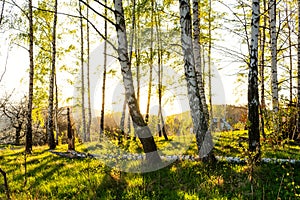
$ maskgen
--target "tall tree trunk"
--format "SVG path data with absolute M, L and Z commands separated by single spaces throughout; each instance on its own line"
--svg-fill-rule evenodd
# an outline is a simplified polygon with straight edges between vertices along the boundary
M 107 60 L 107 42 L 105 39 L 104 44 L 104 63 L 103 68 L 102 93 L 102 103 L 101 107 L 100 122 L 100 141 L 103 134 L 104 128 L 105 110 L 105 98 L 106 82 L 106 78 Z M 107 32 L 107 22 L 105 19 L 104 24 L 104 35 L 106 39 L 108 35 Z M 107 8 L 104 8 L 104 16 L 107 17 Z M 107 6 L 107 0 L 105 0 L 105 6 Z
M 124 85 L 126 98 L 130 113 L 132 119 L 135 127 L 135 131 L 141 142 L 143 146 L 144 151 L 146 154 L 146 158 L 148 162 L 153 163 L 161 162 L 160 156 L 157 151 L 157 147 L 153 137 L 149 128 L 145 122 L 140 112 L 137 102 L 134 89 L 130 61 L 128 53 L 128 44 L 127 39 L 126 30 L 122 0 L 114 0 L 116 27 L 118 42 L 118 58 L 119 62 L 120 62 Z
M 265 125 L 264 124 L 265 110 L 266 106 L 265 101 L 265 53 L 266 35 L 267 17 L 265 14 L 263 16 L 263 21 L 261 39 L 261 55 L 260 70 L 261 88 L 261 102 L 260 106 L 261 124 L 261 129 L 262 135 L 265 139 L 266 137 L 264 129 Z M 266 1 L 263 1 L 263 11 L 262 13 L 265 13 L 267 9 L 267 5 Z
M 88 97 L 87 95 L 88 101 L 88 120 L 86 132 L 86 138 L 89 143 L 90 141 L 90 133 L 92 117 L 91 104 L 91 99 L 90 82 L 90 37 L 89 24 L 87 20 L 87 27 L 86 31 L 87 37 L 87 87 Z M 89 8 L 87 8 L 87 12 L 86 17 L 88 21 L 89 18 Z M 87 4 L 89 4 L 89 1 L 87 0 Z
M 211 119 L 213 117 L 212 100 L 212 74 L 211 57 L 212 39 L 212 32 L 211 34 L 212 29 L 211 22 L 212 20 L 211 15 L 212 11 L 212 7 L 211 0 L 209 2 L 209 12 L 208 29 L 209 33 L 208 34 L 208 68 L 208 90 L 209 99 L 208 97 L 209 105 L 209 115 Z
M 56 137 L 55 142 L 57 146 L 58 144 L 58 140 L 60 132 L 59 133 L 58 120 L 58 107 L 59 109 L 58 102 L 58 91 L 57 80 L 57 76 L 55 72 L 54 82 L 55 80 L 55 123 Z
M 258 113 L 259 105 L 258 84 L 258 80 L 257 76 L 258 72 L 258 47 L 259 25 L 259 18 L 260 13 L 259 8 L 260 8 L 259 4 L 259 0 L 252 0 L 252 9 L 251 32 L 250 56 L 249 74 L 248 81 L 248 115 L 249 125 L 248 129 L 249 143 L 249 150 L 253 152 L 257 151 L 260 152 L 260 144 L 259 123 L 259 111 Z M 259 152 L 256 157 L 259 158 Z
M 297 119 L 297 124 L 298 140 L 300 137 L 300 110 L 299 112 L 300 106 L 300 0 L 298 0 L 298 43 L 297 52 L 298 56 L 297 71 L 297 112 L 298 110 Z
M 140 29 L 139 14 L 139 9 L 137 9 L 137 14 L 136 12 L 137 18 L 136 22 L 135 35 L 135 46 L 136 52 L 135 56 L 136 62 L 136 73 L 137 91 L 137 101 L 139 106 L 140 100 L 140 44 L 139 40 L 140 34 L 139 34 Z
M 272 79 L 271 83 L 272 95 L 273 120 L 274 133 L 278 133 L 279 129 L 278 110 L 279 112 L 278 94 L 278 90 L 277 69 L 277 41 L 276 20 L 276 0 L 269 0 L 269 7 L 270 23 L 270 27 L 271 47 L 271 73 Z
M 156 30 L 157 36 L 157 46 L 158 64 L 158 97 L 159 99 L 158 118 L 159 136 L 163 135 L 166 141 L 167 139 L 168 141 L 168 137 L 165 129 L 165 125 L 162 110 L 162 87 L 163 69 L 163 54 L 161 37 L 161 33 L 160 28 L 161 30 L 161 23 L 160 14 L 158 11 L 157 16 L 158 17 L 155 17 Z M 155 4 L 156 8 L 157 11 L 157 4 Z
M 30 0 L 28 1 L 29 9 L 28 15 L 29 23 L 29 62 L 30 60 L 29 67 L 30 67 L 29 72 L 29 84 L 28 103 L 27 123 L 26 134 L 26 138 L 25 149 L 27 153 L 31 153 L 32 149 L 32 117 L 33 97 L 33 86 L 34 68 L 33 49 L 33 42 L 34 44 L 33 37 L 33 17 L 32 4 L 32 0 Z
M 55 149 L 56 145 L 54 137 L 54 125 L 53 121 L 54 117 L 54 108 L 53 110 L 54 104 L 54 83 L 56 64 L 56 36 L 57 16 L 57 0 L 55 0 L 54 11 L 53 27 L 52 34 L 52 59 L 50 75 L 49 88 L 48 110 L 48 116 L 47 129 L 48 145 L 50 149 Z
M 148 92 L 147 101 L 146 112 L 145 121 L 148 125 L 149 117 L 150 104 L 152 89 L 152 84 L 153 66 L 153 42 L 154 44 L 153 37 L 153 30 L 154 12 L 154 0 L 151 0 L 151 20 L 150 37 L 150 51 L 149 68 L 149 77 Z
M 211 151 L 213 148 L 213 143 L 211 134 L 208 130 L 208 126 L 203 112 L 203 106 L 201 102 L 195 69 L 195 64 L 193 51 L 192 30 L 192 20 L 191 18 L 189 0 L 179 0 L 180 6 L 180 13 L 181 35 L 181 40 L 184 58 L 184 64 L 185 74 L 187 85 L 188 95 L 194 130 L 195 135 L 196 133 L 196 139 L 198 150 L 199 155 L 204 161 L 208 157 L 214 159 L 214 157 Z
M 207 105 L 206 100 L 204 87 L 203 82 L 201 57 L 200 48 L 200 40 L 199 36 L 200 32 L 199 13 L 199 7 L 198 0 L 193 0 L 193 22 L 194 38 L 193 42 L 195 62 L 195 68 L 198 85 L 201 101 L 203 106 L 203 110 L 205 118 L 206 121 L 209 122 L 209 114 Z
M 83 141 L 85 142 L 87 141 L 86 132 L 86 125 L 85 108 L 85 85 L 84 68 L 84 41 L 83 24 L 82 11 L 81 4 L 79 1 L 79 13 L 81 17 L 80 18 L 80 39 L 81 51 L 80 55 L 81 65 L 81 94 L 82 100 L 81 98 L 82 110 L 82 125 Z
M 293 63 L 292 46 L 292 32 L 290 24 L 290 20 L 291 20 L 288 12 L 289 8 L 288 3 L 288 1 L 286 1 L 286 11 L 287 21 L 288 35 L 289 53 L 289 105 L 292 106 L 293 102 L 293 69 Z

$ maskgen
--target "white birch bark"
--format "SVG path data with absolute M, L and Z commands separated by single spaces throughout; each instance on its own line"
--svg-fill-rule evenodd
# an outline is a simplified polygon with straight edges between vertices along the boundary
M 251 32 L 250 56 L 249 74 L 248 79 L 248 117 L 249 125 L 248 129 L 249 141 L 249 147 L 250 151 L 255 151 L 260 149 L 260 145 L 259 122 L 259 113 L 258 111 L 259 107 L 258 84 L 258 47 L 259 25 L 259 17 L 260 13 L 259 8 L 259 0 L 252 0 L 252 9 Z
M 270 0 L 269 3 L 270 27 L 271 47 L 271 67 L 272 83 L 271 81 L 272 87 L 271 85 L 272 91 L 272 108 L 275 114 L 275 116 L 279 109 L 278 100 L 278 91 L 277 64 L 277 41 L 276 22 L 276 0 Z
M 204 115 L 207 122 L 208 124 L 209 118 L 209 114 L 207 105 L 206 100 L 205 92 L 203 82 L 202 68 L 200 48 L 200 37 L 199 39 L 200 30 L 199 25 L 200 27 L 199 18 L 199 5 L 198 0 L 193 0 L 193 29 L 194 31 L 193 46 L 195 61 L 195 67 L 196 75 L 198 83 L 199 92 L 203 109 Z
M 118 40 L 118 59 L 120 63 L 124 86 L 125 88 L 125 94 L 131 117 L 134 125 L 135 131 L 143 146 L 144 152 L 146 153 L 146 157 L 147 161 L 153 164 L 156 163 L 161 162 L 160 156 L 158 154 L 156 145 L 153 137 L 149 128 L 145 122 L 140 112 L 137 102 L 134 89 L 133 82 L 131 67 L 128 52 L 128 45 L 126 32 L 126 28 L 124 16 L 124 12 L 122 2 L 122 0 L 114 0 L 115 15 L 117 36 Z
M 57 0 L 55 0 L 54 11 L 53 27 L 52 34 L 52 59 L 50 75 L 49 88 L 48 110 L 47 132 L 48 141 L 48 145 L 50 149 L 54 149 L 56 146 L 54 136 L 54 125 L 53 121 L 54 117 L 54 108 L 53 110 L 54 104 L 54 82 L 56 63 L 56 34 L 57 14 Z
M 193 129 L 196 136 L 196 140 L 198 149 L 199 157 L 202 158 L 208 157 L 213 147 L 213 144 L 211 134 L 208 130 L 206 120 L 203 120 L 204 116 L 201 104 L 201 102 L 195 69 L 195 65 L 193 49 L 192 32 L 192 21 L 191 17 L 189 1 L 187 0 L 179 0 L 180 6 L 180 13 L 181 35 L 181 40 L 184 58 L 184 63 L 185 75 L 187 83 L 188 96 L 189 102 L 192 118 L 194 129 Z

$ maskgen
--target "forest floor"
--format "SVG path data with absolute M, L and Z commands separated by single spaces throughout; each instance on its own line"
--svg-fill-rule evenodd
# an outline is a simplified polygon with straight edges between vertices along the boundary
M 180 159 L 159 170 L 147 173 L 127 173 L 105 165 L 101 160 L 89 157 L 74 159 L 54 154 L 48 150 L 47 146 L 34 147 L 32 155 L 26 155 L 26 166 L 25 161 L 24 148 L 2 145 L 0 152 L 0 166 L 7 174 L 9 193 L 12 199 L 131 199 L 257 199 L 295 199 L 300 198 L 300 164 L 287 162 L 281 163 L 269 162 L 254 166 L 244 162 L 236 163 L 221 160 L 214 164 L 207 164 L 190 160 Z M 245 150 L 247 142 L 245 132 L 229 132 L 220 134 L 214 151 L 217 156 L 224 157 L 233 157 L 246 158 Z M 284 144 L 274 145 L 268 140 L 262 142 L 262 157 L 300 160 L 300 146 L 293 141 L 289 141 Z M 126 141 L 133 145 L 127 147 L 133 152 L 140 152 L 140 145 L 138 141 Z M 194 141 L 185 153 L 186 155 L 195 156 L 197 151 Z M 0 177 L 0 199 L 6 199 L 3 177 Z M 159 138 L 155 138 L 159 148 L 168 144 L 169 142 Z M 78 143 L 75 150 L 87 153 L 86 146 Z M 68 145 L 59 145 L 55 152 L 66 152 Z

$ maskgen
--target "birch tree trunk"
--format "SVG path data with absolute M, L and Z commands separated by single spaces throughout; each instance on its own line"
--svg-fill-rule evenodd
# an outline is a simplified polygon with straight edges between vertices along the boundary
M 277 70 L 277 41 L 276 22 L 276 0 L 270 0 L 269 3 L 270 26 L 271 48 L 271 73 L 272 79 L 271 83 L 272 95 L 272 103 L 273 115 L 274 120 L 273 121 L 274 125 L 273 126 L 276 133 L 280 130 L 278 130 L 279 126 L 278 123 L 279 123 L 277 114 L 279 110 L 278 97 L 278 89 Z
M 104 40 L 104 63 L 103 68 L 102 93 L 102 103 L 101 107 L 100 122 L 100 141 L 103 134 L 104 129 L 104 125 L 105 111 L 104 112 L 105 106 L 105 100 L 106 82 L 106 78 L 107 60 L 107 42 L 108 41 Z M 108 35 L 107 32 L 107 22 L 105 19 L 104 24 L 104 35 L 106 39 Z M 104 16 L 107 17 L 107 8 L 104 8 Z M 107 6 L 107 0 L 105 0 L 105 6 Z
M 147 102 L 146 111 L 145 122 L 148 123 L 149 119 L 150 102 L 151 98 L 152 84 L 153 64 L 153 42 L 154 44 L 153 37 L 153 31 L 154 11 L 154 0 L 151 0 L 151 20 L 150 37 L 150 50 L 149 67 L 149 78 L 148 91 Z
M 257 79 L 258 71 L 258 47 L 259 25 L 259 17 L 260 13 L 259 8 L 259 0 L 252 0 L 252 9 L 251 32 L 250 56 L 249 74 L 248 79 L 248 115 L 249 125 L 248 129 L 249 143 L 249 150 L 253 152 L 258 151 L 257 158 L 258 158 L 260 150 L 260 145 L 259 122 L 259 113 L 258 111 L 259 107 L 258 84 L 258 77 Z
M 130 114 L 135 127 L 135 131 L 142 144 L 144 151 L 146 154 L 146 160 L 152 164 L 156 163 L 161 162 L 154 139 L 149 128 L 145 122 L 140 112 L 137 102 L 134 89 L 133 82 L 131 67 L 128 52 L 128 46 L 126 30 L 122 0 L 114 0 L 115 15 L 117 36 L 118 40 L 118 58 L 119 62 L 120 62 L 124 85 L 126 98 L 129 109 Z
M 263 137 L 266 138 L 265 132 L 264 129 L 265 125 L 264 125 L 265 107 L 266 109 L 265 98 L 265 53 L 266 35 L 267 17 L 264 13 L 263 17 L 263 21 L 261 39 L 260 38 L 261 44 L 261 49 L 260 70 L 261 88 L 261 101 L 260 106 L 261 124 L 261 129 Z M 266 1 L 263 1 L 263 14 L 267 9 L 267 5 Z
M 90 83 L 90 35 L 88 19 L 89 19 L 89 8 L 87 8 L 86 18 L 87 18 L 86 30 L 87 38 L 87 88 L 88 112 L 88 120 L 86 132 L 86 138 L 87 142 L 90 142 L 90 133 L 92 117 L 91 104 L 91 100 Z M 89 4 L 89 0 L 87 0 L 87 4 Z
M 29 62 L 30 60 L 29 67 L 29 84 L 28 103 L 27 123 L 26 131 L 26 135 L 25 148 L 26 153 L 31 153 L 32 149 L 32 115 L 33 95 L 33 86 L 34 68 L 33 49 L 33 42 L 34 44 L 33 37 L 33 17 L 32 4 L 32 0 L 29 0 L 28 2 L 29 10 L 28 14 L 29 26 Z
M 82 14 L 82 10 L 80 2 L 79 3 L 79 13 L 81 17 L 80 18 L 80 39 L 81 51 L 80 55 L 81 67 L 81 93 L 82 115 L 82 125 L 83 141 L 85 142 L 87 141 L 86 132 L 86 125 L 85 108 L 85 85 L 84 68 L 84 48 L 83 23 Z
M 199 25 L 200 27 L 199 18 L 199 5 L 198 0 L 193 0 L 193 25 L 194 35 L 193 46 L 195 61 L 195 67 L 196 75 L 198 83 L 199 92 L 201 100 L 203 107 L 203 111 L 207 124 L 209 121 L 209 114 L 207 104 L 206 102 L 205 91 L 203 83 L 202 68 L 200 48 L 200 37 L 199 39 L 200 30 Z
M 297 125 L 298 139 L 300 136 L 300 111 L 299 113 L 300 105 L 300 0 L 298 0 L 298 45 L 297 52 L 298 56 L 297 71 L 297 108 L 298 112 L 297 117 Z
M 48 141 L 48 145 L 50 149 L 55 149 L 56 145 L 54 137 L 54 125 L 53 121 L 54 117 L 54 108 L 53 110 L 54 104 L 53 106 L 54 98 L 54 83 L 56 63 L 56 35 L 57 15 L 57 0 L 55 0 L 54 11 L 53 27 L 52 34 L 52 59 L 50 75 L 49 88 L 48 110 L 47 132 Z
M 204 118 L 203 110 L 203 106 L 201 102 L 195 69 L 195 64 L 193 51 L 192 32 L 192 20 L 191 18 L 189 0 L 179 0 L 180 6 L 180 13 L 181 35 L 181 40 L 184 58 L 184 62 L 185 76 L 186 77 L 188 94 L 189 101 L 194 129 L 194 133 L 196 134 L 196 140 L 198 149 L 199 157 L 204 159 L 202 160 L 208 160 L 205 158 L 210 158 L 214 159 L 213 154 L 210 152 L 213 148 L 213 143 L 211 134 L 208 130 L 207 122 Z
M 210 0 L 209 3 L 209 12 L 208 29 L 208 48 L 208 67 L 208 92 L 209 110 L 209 114 L 211 118 L 213 117 L 212 100 L 212 73 L 211 60 L 211 56 L 212 40 L 212 36 L 211 29 L 212 31 L 211 23 L 212 19 L 211 18 L 212 7 L 211 2 L 213 0 Z

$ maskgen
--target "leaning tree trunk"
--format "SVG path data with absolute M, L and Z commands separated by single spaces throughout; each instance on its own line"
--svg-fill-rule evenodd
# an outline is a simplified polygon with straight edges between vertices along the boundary
M 28 107 L 27 120 L 26 135 L 26 139 L 25 148 L 27 153 L 31 153 L 32 149 L 32 115 L 33 95 L 33 86 L 34 68 L 33 49 L 33 42 L 34 44 L 33 37 L 33 17 L 32 4 L 32 0 L 28 0 L 29 8 L 28 16 L 29 20 L 29 62 L 30 60 L 29 67 L 30 65 L 29 74 L 29 91 L 28 96 L 29 94 L 28 101 Z
M 249 125 L 248 129 L 249 143 L 249 150 L 253 152 L 258 151 L 256 158 L 259 158 L 260 146 L 259 122 L 259 111 L 258 113 L 259 105 L 258 84 L 258 80 L 257 76 L 258 72 L 258 46 L 259 24 L 259 14 L 260 16 L 259 7 L 259 0 L 252 0 L 252 9 L 251 32 L 250 56 L 249 74 L 248 81 L 248 115 Z
M 56 63 L 56 35 L 57 15 L 57 0 L 55 0 L 54 11 L 53 27 L 52 34 L 52 59 L 51 70 L 49 88 L 48 113 L 47 132 L 48 141 L 48 145 L 50 149 L 55 149 L 56 145 L 54 137 L 54 125 L 53 121 L 54 117 L 54 108 L 53 110 L 54 104 L 53 106 L 54 98 L 54 82 Z
M 153 137 L 149 128 L 145 122 L 141 113 L 140 112 L 137 102 L 134 89 L 133 82 L 131 67 L 128 52 L 128 46 L 126 30 L 122 0 L 114 0 L 116 27 L 118 42 L 118 58 L 119 62 L 120 62 L 124 85 L 126 98 L 132 120 L 134 124 L 135 131 L 142 144 L 144 151 L 146 154 L 146 160 L 151 163 L 156 163 L 161 161 L 160 157 L 157 151 L 157 147 Z
M 201 61 L 200 44 L 200 40 L 199 36 L 200 32 L 199 13 L 199 7 L 198 0 L 193 0 L 193 23 L 194 37 L 193 46 L 195 61 L 195 68 L 198 84 L 199 92 L 201 100 L 203 106 L 203 110 L 205 118 L 206 121 L 209 122 L 209 114 L 207 105 L 206 101 L 204 85 L 203 86 L 203 81 Z
M 271 83 L 272 95 L 272 99 L 273 119 L 273 125 L 274 131 L 277 135 L 279 130 L 279 129 L 278 110 L 279 112 L 278 95 L 278 90 L 277 69 L 277 42 L 276 21 L 276 0 L 270 0 L 269 3 L 270 26 L 271 47 L 271 73 L 272 79 Z
M 180 6 L 180 13 L 181 35 L 181 40 L 184 58 L 184 62 L 185 76 L 186 77 L 189 103 L 191 111 L 192 119 L 194 127 L 194 132 L 196 135 L 196 139 L 199 155 L 204 161 L 206 158 L 210 158 L 215 159 L 211 151 L 213 148 L 213 143 L 211 134 L 208 130 L 208 126 L 203 112 L 203 106 L 201 102 L 195 69 L 194 55 L 193 53 L 192 30 L 192 22 L 191 18 L 189 0 L 179 0 Z

